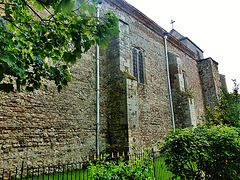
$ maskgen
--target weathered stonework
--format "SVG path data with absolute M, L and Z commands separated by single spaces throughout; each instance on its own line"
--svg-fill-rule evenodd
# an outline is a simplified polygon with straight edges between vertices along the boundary
M 113 11 L 119 19 L 119 27 L 120 33 L 118 37 L 111 38 L 109 46 L 106 50 L 100 49 L 100 153 L 113 152 L 129 152 L 133 146 L 144 148 L 151 146 L 156 149 L 158 144 L 168 133 L 172 126 L 166 65 L 163 37 L 165 30 L 123 0 L 105 0 L 101 7 L 101 18 L 107 11 Z M 53 162 L 54 158 L 58 161 L 76 159 L 83 158 L 88 155 L 93 156 L 96 152 L 96 48 L 92 47 L 71 69 L 72 83 L 59 94 L 53 84 L 48 91 L 40 90 L 30 93 L 25 92 L 8 94 L 1 92 L 0 109 L 0 167 L 8 168 L 11 163 L 15 166 L 20 165 L 22 160 L 30 165 L 34 161 L 40 164 Z M 205 104 L 211 103 L 211 98 L 217 98 L 221 84 L 224 84 L 224 78 L 218 74 L 217 64 L 212 59 L 198 60 L 196 53 L 169 34 L 167 40 L 170 74 L 176 123 L 177 127 L 187 127 L 201 123 L 200 116 L 205 110 Z M 134 75 L 133 68 L 133 47 L 142 53 L 144 73 L 144 83 L 140 83 Z
M 194 92 L 192 87 L 188 79 L 188 73 L 187 75 L 188 69 L 183 68 L 183 64 L 181 59 L 172 53 L 168 53 L 169 63 L 169 69 L 171 77 L 171 86 L 173 99 L 174 111 L 176 127 L 178 128 L 182 128 L 187 127 L 196 126 L 197 120 L 196 114 L 195 113 L 195 109 L 194 96 L 196 92 Z
M 206 58 L 208 59 L 199 60 L 198 63 L 199 71 L 199 75 L 201 80 L 202 86 L 202 90 L 204 98 L 205 105 L 207 105 L 212 108 L 214 107 L 214 105 L 213 101 L 217 99 L 220 92 L 220 88 L 222 84 L 221 81 L 220 76 L 218 72 L 218 63 L 212 59 L 210 58 Z
M 227 87 L 225 75 L 221 74 L 220 75 L 221 87 L 222 87 L 226 89 L 227 89 Z
M 95 102 L 95 62 L 94 54 L 88 53 L 71 69 L 72 79 L 72 83 L 60 93 L 57 93 L 56 89 L 53 85 L 48 91 L 42 90 L 36 91 L 32 93 L 27 93 L 23 92 L 19 93 L 11 93 L 7 94 L 1 92 L 1 100 L 0 104 L 1 108 L 0 137 L 1 144 L 0 153 L 1 154 L 0 163 L 0 167 L 9 167 L 7 164 L 19 165 L 23 159 L 28 164 L 35 161 L 42 164 L 44 159 L 50 163 L 55 158 L 59 160 L 64 159 L 69 160 L 73 157 L 86 156 L 88 152 L 84 150 L 89 148 L 89 151 L 95 151 L 95 117 L 96 113 Z

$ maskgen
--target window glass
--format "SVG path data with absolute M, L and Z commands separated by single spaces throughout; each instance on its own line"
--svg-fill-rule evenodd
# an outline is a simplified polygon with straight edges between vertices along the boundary
M 140 83 L 144 83 L 144 79 L 143 64 L 143 58 L 142 53 L 140 50 L 138 54 L 138 58 L 139 72 L 139 79 Z
M 135 76 L 138 81 L 138 70 L 137 65 L 138 67 L 137 58 L 137 52 L 135 48 L 134 47 L 132 52 L 133 58 L 133 70 L 134 78 Z
M 136 49 L 138 48 L 133 48 L 132 52 L 133 62 L 133 74 L 137 81 L 141 83 L 144 83 L 144 70 L 143 55 L 141 51 L 142 50 Z

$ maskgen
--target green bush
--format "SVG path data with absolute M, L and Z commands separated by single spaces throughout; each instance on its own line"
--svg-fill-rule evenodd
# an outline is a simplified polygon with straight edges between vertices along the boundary
M 154 174 L 153 170 L 152 157 L 145 153 L 144 157 L 138 158 L 132 158 L 131 157 L 129 161 L 124 161 L 124 158 L 120 158 L 118 162 L 114 161 L 106 161 L 106 157 L 103 161 L 100 161 L 95 164 L 90 162 L 90 164 L 89 169 L 94 179 L 99 180 L 144 180 L 148 179 L 151 180 L 155 179 L 152 177 Z
M 165 138 L 165 141 L 160 148 L 162 152 L 166 156 L 165 162 L 168 168 L 176 177 L 180 177 L 182 179 L 203 179 L 201 178 L 210 179 L 229 179 L 227 180 L 236 179 L 240 179 L 240 145 L 239 134 L 235 127 L 219 126 L 221 125 L 212 127 L 206 126 L 198 127 L 194 129 L 188 129 L 176 130 L 176 132 L 171 132 L 171 134 Z
M 215 101 L 215 108 L 211 109 L 210 107 L 207 107 L 207 111 L 205 115 L 204 116 L 204 120 L 208 123 L 210 123 L 216 125 L 224 125 L 233 126 L 239 128 L 240 128 L 240 104 L 239 87 L 235 80 L 233 80 L 234 84 L 233 92 L 231 93 L 230 93 L 225 89 L 221 89 L 221 92 L 217 101 Z

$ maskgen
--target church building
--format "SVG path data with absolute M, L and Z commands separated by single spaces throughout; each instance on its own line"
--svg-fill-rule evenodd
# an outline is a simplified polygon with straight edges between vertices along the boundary
M 47 90 L 38 90 L 31 93 L 25 92 L 4 93 L 0 91 L 0 167 L 9 167 L 9 164 L 18 165 L 23 160 L 29 164 L 34 161 L 40 164 L 45 160 L 50 164 L 56 158 L 59 162 L 63 159 L 69 160 L 96 154 L 97 139 L 99 139 L 100 153 L 130 152 L 133 146 L 144 148 L 150 147 L 156 150 L 158 145 L 171 129 L 191 127 L 202 123 L 201 116 L 205 111 L 205 105 L 213 106 L 212 101 L 217 98 L 221 86 L 226 87 L 225 76 L 218 73 L 218 63 L 211 58 L 205 58 L 202 49 L 189 39 L 173 28 L 169 33 L 130 4 L 123 0 L 104 0 L 100 7 L 100 18 L 103 18 L 105 13 L 110 11 L 114 12 L 119 19 L 118 23 L 120 32 L 118 37 L 112 38 L 107 49 L 100 48 L 100 125 L 100 136 L 97 138 L 96 75 L 96 47 L 92 47 L 89 52 L 83 55 L 71 69 L 72 82 L 58 94 L 54 84 Z

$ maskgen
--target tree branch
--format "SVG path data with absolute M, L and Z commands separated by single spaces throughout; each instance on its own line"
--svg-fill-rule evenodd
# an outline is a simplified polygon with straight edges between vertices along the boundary
M 0 2 L 0 6 L 2 4 L 6 5 L 5 4 L 13 6 L 15 6 L 15 4 L 8 3 L 4 3 Z
M 24 30 L 19 28 L 16 24 L 15 24 L 9 19 L 5 17 L 7 16 L 3 16 L 3 20 L 4 19 L 8 22 L 12 24 L 14 26 L 21 31 L 25 31 Z M 23 35 L 26 37 L 27 37 L 24 33 Z
M 30 6 L 29 6 L 25 0 L 23 0 L 23 1 L 28 8 L 42 21 L 43 21 L 42 17 Z
M 56 14 L 57 13 L 53 14 L 40 2 L 40 3 L 44 8 L 51 16 L 49 20 L 52 18 L 56 21 L 57 21 L 54 17 Z

